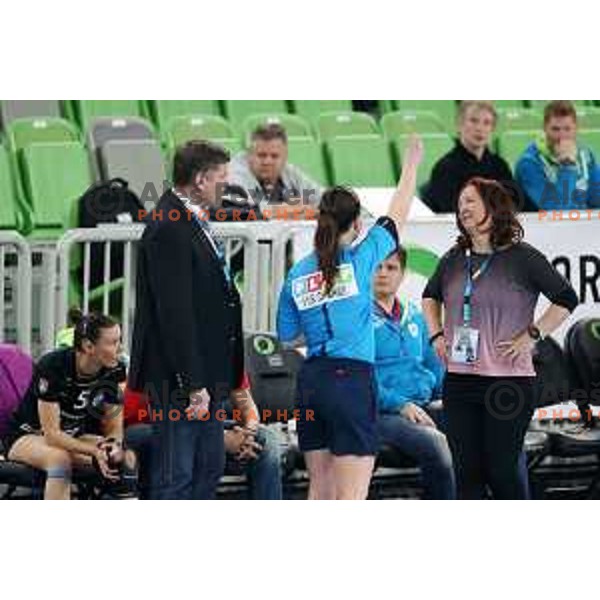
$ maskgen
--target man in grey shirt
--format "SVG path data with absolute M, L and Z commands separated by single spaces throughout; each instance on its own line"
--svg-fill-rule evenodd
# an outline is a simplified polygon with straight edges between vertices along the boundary
M 314 210 L 319 204 L 322 190 L 320 185 L 311 179 L 297 167 L 287 163 L 288 153 L 288 141 L 285 129 L 279 124 L 272 123 L 257 127 L 252 134 L 248 151 L 236 155 L 231 161 L 229 183 L 239 185 L 246 189 L 251 200 L 264 211 L 277 206 L 286 205 L 293 208 L 304 208 L 314 215 Z

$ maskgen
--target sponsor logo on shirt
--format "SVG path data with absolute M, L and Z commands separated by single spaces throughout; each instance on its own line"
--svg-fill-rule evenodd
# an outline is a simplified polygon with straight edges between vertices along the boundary
M 350 263 L 345 263 L 339 266 L 337 279 L 331 292 L 327 297 L 324 293 L 325 283 L 321 270 L 296 279 L 292 283 L 292 294 L 298 309 L 302 311 L 319 306 L 327 302 L 331 302 L 349 298 L 359 294 L 353 265 Z

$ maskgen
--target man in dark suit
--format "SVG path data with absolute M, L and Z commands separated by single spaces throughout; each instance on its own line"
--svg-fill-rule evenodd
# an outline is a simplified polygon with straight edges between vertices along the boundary
M 146 217 L 146 227 L 139 247 L 136 298 L 136 309 L 129 380 L 130 389 L 143 391 L 151 398 L 155 432 L 150 458 L 150 498 L 162 499 L 212 498 L 224 467 L 223 422 L 215 414 L 222 402 L 241 386 L 243 379 L 243 345 L 240 298 L 230 278 L 219 241 L 215 237 L 205 216 L 205 211 L 217 205 L 227 178 L 229 155 L 223 148 L 208 142 L 189 142 L 175 153 L 173 172 L 174 187 L 162 196 L 155 210 Z M 258 424 L 248 423 L 249 429 Z

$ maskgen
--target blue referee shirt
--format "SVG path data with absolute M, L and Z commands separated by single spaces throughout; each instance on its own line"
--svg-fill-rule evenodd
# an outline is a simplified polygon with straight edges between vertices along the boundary
M 307 344 L 309 357 L 318 356 L 354 359 L 374 363 L 375 357 L 374 327 L 372 317 L 372 284 L 374 274 L 379 264 L 397 248 L 398 241 L 395 224 L 389 217 L 379 219 L 359 244 L 340 249 L 338 278 L 330 295 L 324 296 L 324 280 L 318 265 L 316 253 L 312 253 L 297 263 L 290 271 L 280 295 L 277 320 L 278 337 L 284 342 L 292 341 L 303 335 Z

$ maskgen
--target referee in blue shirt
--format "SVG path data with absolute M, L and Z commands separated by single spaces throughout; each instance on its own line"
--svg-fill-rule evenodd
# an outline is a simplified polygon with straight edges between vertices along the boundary
M 376 403 L 373 367 L 375 355 L 372 313 L 372 280 L 377 267 L 398 245 L 398 233 L 405 223 L 415 190 L 417 169 L 422 157 L 422 144 L 418 138 L 412 137 L 406 150 L 400 183 L 391 200 L 387 215 L 379 219 L 360 243 L 353 245 L 361 232 L 360 201 L 352 190 L 342 187 L 329 188 L 322 196 L 313 252 L 293 266 L 288 275 L 280 296 L 278 312 L 278 335 L 283 342 L 295 342 L 302 336 L 308 348 L 308 356 L 299 374 L 297 400 L 300 416 L 298 427 L 300 448 L 304 453 L 310 480 L 309 499 L 366 499 L 377 447 L 375 423 Z

